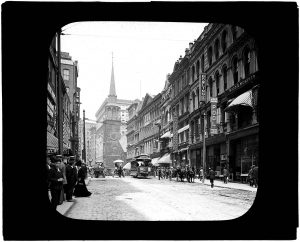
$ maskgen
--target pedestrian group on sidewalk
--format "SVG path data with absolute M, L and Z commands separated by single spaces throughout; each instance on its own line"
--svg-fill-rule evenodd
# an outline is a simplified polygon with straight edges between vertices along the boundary
M 47 162 L 46 167 L 47 175 L 48 195 L 50 202 L 52 208 L 56 210 L 57 206 L 62 204 L 65 201 L 70 202 L 74 201 L 73 197 L 89 197 L 92 193 L 88 191 L 86 187 L 85 180 L 87 177 L 87 168 L 85 164 L 79 160 L 75 161 L 75 156 L 63 157 L 62 155 L 50 154 L 47 157 Z

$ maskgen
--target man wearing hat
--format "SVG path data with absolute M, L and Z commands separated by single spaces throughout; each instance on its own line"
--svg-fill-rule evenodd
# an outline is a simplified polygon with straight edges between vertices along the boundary
M 51 205 L 56 211 L 57 205 L 58 205 L 60 201 L 60 197 L 63 186 L 63 175 L 59 168 L 60 164 L 60 159 L 59 159 L 56 157 L 52 157 L 51 162 L 52 162 L 52 166 L 50 170 L 49 171 L 50 193 L 51 191 Z
M 74 188 L 78 178 L 77 177 L 77 169 L 75 166 L 75 158 L 74 156 L 70 156 L 68 164 L 66 166 L 66 178 L 67 182 L 66 187 L 66 200 L 69 202 L 75 201 L 72 199 Z

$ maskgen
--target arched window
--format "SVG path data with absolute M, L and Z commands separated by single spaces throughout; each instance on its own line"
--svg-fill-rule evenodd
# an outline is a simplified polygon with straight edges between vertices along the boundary
M 227 31 L 225 31 L 227 30 L 223 31 L 221 39 L 222 50 L 223 54 L 227 48 Z
M 215 59 L 216 61 L 219 57 L 219 40 L 218 38 L 215 42 L 214 48 L 215 54 Z
M 194 82 L 195 78 L 195 66 L 192 66 L 192 82 Z
M 238 81 L 238 63 L 237 58 L 236 56 L 233 60 L 233 64 L 232 62 L 233 68 L 232 67 L 233 74 L 233 80 L 235 85 Z
M 197 88 L 196 93 L 197 97 L 197 101 L 198 107 L 199 109 L 199 105 L 200 101 L 198 100 L 200 100 L 199 93 L 199 88 Z
M 210 76 L 208 83 L 209 87 L 209 91 L 210 95 L 209 94 L 210 98 L 213 97 L 213 84 L 212 79 Z
M 220 88 L 218 87 L 220 87 L 219 78 L 220 80 L 220 75 L 218 71 L 217 71 L 215 75 L 216 85 L 216 96 L 219 95 Z
M 208 57 L 208 63 L 210 67 L 212 63 L 212 47 L 210 46 L 207 53 Z
M 201 72 L 204 73 L 204 55 L 202 55 L 201 60 Z
M 227 66 L 225 66 L 227 65 L 223 66 L 222 71 L 223 76 L 224 88 L 224 92 L 227 88 Z
M 199 59 L 196 64 L 196 70 L 197 80 L 199 78 L 199 74 L 200 64 Z
M 243 58 L 244 69 L 245 77 L 247 77 L 250 73 L 250 64 L 251 60 L 250 51 L 248 47 L 246 47 L 244 51 Z

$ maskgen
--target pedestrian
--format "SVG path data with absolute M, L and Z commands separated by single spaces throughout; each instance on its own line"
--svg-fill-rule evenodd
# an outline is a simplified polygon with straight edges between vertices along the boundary
M 173 167 L 170 167 L 169 172 L 169 180 L 171 181 L 172 180 L 173 170 L 172 171 Z
M 195 167 L 192 167 L 191 176 L 192 174 L 192 182 L 194 183 L 196 172 L 196 171 Z
M 252 188 L 253 184 L 253 168 L 256 166 L 252 165 L 248 173 L 248 178 L 249 184 Z
M 51 197 L 51 207 L 56 210 L 57 206 L 60 202 L 60 198 L 63 187 L 63 175 L 60 169 L 59 168 L 61 160 L 57 158 L 52 156 L 51 163 L 52 161 L 51 168 L 49 171 L 49 176 Z
M 253 178 L 253 183 L 256 188 L 258 187 L 258 166 L 254 166 L 253 169 L 253 176 L 252 174 Z
M 50 156 L 52 155 L 48 154 L 47 153 L 46 164 L 46 180 L 47 184 L 48 196 L 49 200 L 51 201 L 50 183 L 49 174 L 50 174 L 51 164 L 51 160 Z
M 204 172 L 202 167 L 200 167 L 199 176 L 199 180 L 203 182 L 204 182 Z
M 78 176 L 77 182 L 76 186 L 75 184 L 74 195 L 76 197 L 87 197 L 91 195 L 92 193 L 87 190 L 85 182 L 85 174 L 83 169 L 82 168 L 82 163 L 79 159 L 76 163 L 76 165 L 78 169 L 78 173 L 77 178 Z
M 162 172 L 160 167 L 158 167 L 158 177 L 160 181 L 161 175 L 162 177 Z
M 62 190 L 60 196 L 60 200 L 59 205 L 60 205 L 66 200 L 65 197 L 65 193 L 66 187 L 65 187 L 67 183 L 66 177 L 66 173 L 65 166 L 66 168 L 65 162 L 65 158 L 64 160 L 62 155 L 56 155 L 57 159 L 61 160 L 60 161 L 59 164 L 59 168 L 63 175 L 63 185 Z
M 74 188 L 76 184 L 77 180 L 77 170 L 75 166 L 75 157 L 70 157 L 69 161 L 66 167 L 66 177 L 67 181 L 66 188 L 66 200 L 69 202 L 73 202 L 74 200 L 72 199 Z
M 226 165 L 223 170 L 223 175 L 224 183 L 227 184 L 228 182 L 228 177 L 229 173 L 226 167 Z
M 209 168 L 209 174 L 211 186 L 212 189 L 214 186 L 215 172 L 212 168 Z

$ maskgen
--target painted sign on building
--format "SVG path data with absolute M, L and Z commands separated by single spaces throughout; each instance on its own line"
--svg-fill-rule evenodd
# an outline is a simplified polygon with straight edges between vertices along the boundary
M 206 100 L 206 75 L 205 73 L 201 73 L 200 76 L 200 91 L 201 89 L 200 94 L 200 102 L 205 102 Z
M 217 134 L 217 98 L 211 98 L 211 134 Z

